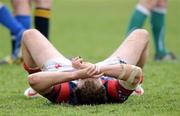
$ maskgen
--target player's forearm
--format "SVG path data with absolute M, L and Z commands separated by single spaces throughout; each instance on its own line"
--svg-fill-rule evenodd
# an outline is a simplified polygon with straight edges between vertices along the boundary
M 39 84 L 39 82 L 42 83 L 48 83 L 53 85 L 54 84 L 58 84 L 71 81 L 73 80 L 82 79 L 88 77 L 88 75 L 86 73 L 86 69 L 81 69 L 76 71 L 70 72 L 58 72 L 60 71 L 52 72 L 40 72 L 32 74 L 29 76 L 30 78 L 33 77 L 33 80 L 38 81 Z
M 64 74 L 56 72 L 37 72 L 39 73 L 35 73 L 28 76 L 28 80 L 30 85 L 33 89 L 39 93 L 41 93 L 41 94 L 45 92 L 47 89 L 52 87 L 53 85 L 58 84 L 59 84 L 66 81 L 67 79 L 71 77 L 72 76 L 65 76 L 68 78 L 64 78 L 63 74 L 64 76 Z
M 119 77 L 119 75 L 123 72 L 122 69 L 123 71 L 123 66 L 121 66 L 125 64 L 117 64 L 115 65 L 101 66 L 100 69 L 101 72 L 105 74 L 103 75 L 110 76 L 115 78 Z
M 35 73 L 28 76 L 28 80 L 31 87 L 35 90 L 40 93 L 44 93 L 45 90 L 46 92 L 46 90 L 54 85 L 64 83 L 62 82 L 67 82 L 73 80 L 75 80 L 77 78 L 76 73 L 72 72 L 37 72 L 39 73 Z
M 72 72 L 60 72 L 56 71 L 58 72 L 40 72 L 29 75 L 29 78 L 33 78 L 32 81 L 34 83 L 47 83 L 51 85 L 51 84 L 55 84 L 60 83 L 58 84 L 65 82 L 73 80 L 76 78 L 74 73 Z
M 106 75 L 109 76 L 116 78 L 120 80 L 126 81 L 126 82 L 132 86 L 136 86 L 137 85 L 143 81 L 143 73 L 141 68 L 133 65 L 125 64 L 117 64 L 119 65 L 114 65 L 104 66 L 100 67 L 100 71 Z

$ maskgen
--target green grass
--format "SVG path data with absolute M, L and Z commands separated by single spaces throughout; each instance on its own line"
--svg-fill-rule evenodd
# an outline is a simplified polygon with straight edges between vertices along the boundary
M 23 96 L 24 90 L 28 87 L 27 80 L 27 75 L 21 66 L 17 65 L 10 65 L 0 66 L 0 115 L 24 115 L 33 115 L 31 116 L 38 115 L 38 116 L 45 115 L 58 115 L 62 116 L 64 115 L 71 116 L 78 115 L 85 116 L 83 115 L 92 116 L 92 115 L 103 116 L 107 115 L 114 116 L 124 115 L 131 116 L 138 115 L 151 116 L 153 115 L 158 116 L 180 116 L 180 78 L 179 80 L 180 72 L 180 62 L 154 62 L 153 59 L 154 50 L 152 40 L 151 43 L 150 56 L 144 70 L 145 76 L 145 81 L 143 85 L 145 93 L 142 97 L 133 96 L 129 98 L 129 100 L 122 104 L 109 104 L 93 106 L 73 106 L 66 104 L 58 105 L 54 105 L 45 99 L 40 98 L 34 99 L 29 99 Z M 75 56 L 80 55 L 86 59 L 93 62 L 101 60 L 107 57 L 120 43 L 123 39 L 126 31 L 130 15 L 133 10 L 136 1 L 132 0 L 58 0 L 54 1 L 52 10 L 51 29 L 51 35 L 50 37 L 52 42 L 61 52 L 67 56 Z M 178 9 L 180 6 L 179 0 L 170 0 L 167 18 L 167 26 L 166 41 L 167 47 L 178 55 L 180 52 L 180 23 L 179 25 L 180 15 Z M 9 32 L 0 25 L 0 58 L 10 53 L 10 39 Z M 148 19 L 145 27 L 150 31 Z M 9 3 L 4 0 L 4 2 Z

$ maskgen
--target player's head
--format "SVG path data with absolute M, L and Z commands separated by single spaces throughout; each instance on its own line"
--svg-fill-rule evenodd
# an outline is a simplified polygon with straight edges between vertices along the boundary
M 106 92 L 105 88 L 100 79 L 92 79 L 88 78 L 90 79 L 84 79 L 79 81 L 78 87 L 76 88 L 75 93 L 77 99 L 77 103 L 80 104 L 102 104 L 106 102 L 107 101 Z

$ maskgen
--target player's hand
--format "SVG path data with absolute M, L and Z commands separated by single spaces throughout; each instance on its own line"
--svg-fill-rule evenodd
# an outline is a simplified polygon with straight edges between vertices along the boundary
M 82 58 L 78 56 L 79 57 L 76 57 L 71 60 L 72 64 L 73 67 L 77 69 L 82 69 L 83 67 L 83 58 Z
M 89 66 L 85 68 L 80 71 L 79 71 L 78 75 L 81 79 L 90 78 L 98 78 L 104 75 L 103 74 L 103 73 L 100 72 L 99 67 L 94 64 L 90 64 L 92 65 L 87 65 Z
M 72 64 L 73 67 L 77 69 L 83 69 L 93 65 L 95 64 L 88 62 L 84 62 L 83 57 L 82 59 L 79 55 L 78 57 L 76 57 L 71 60 Z
M 96 65 L 94 64 L 89 65 L 86 69 L 87 73 L 86 71 L 87 75 L 89 75 L 90 77 L 97 78 L 103 76 L 103 73 L 100 72 L 100 68 Z

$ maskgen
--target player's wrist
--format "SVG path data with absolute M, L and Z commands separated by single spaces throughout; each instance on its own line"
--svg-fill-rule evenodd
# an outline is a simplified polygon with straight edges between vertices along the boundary
M 79 77 L 79 71 L 73 71 L 75 72 L 71 72 L 71 76 L 73 80 L 80 78 Z
M 85 74 L 84 73 L 84 69 L 82 69 L 72 72 L 73 78 L 76 79 L 83 79 Z
M 95 65 L 96 66 L 96 70 L 98 74 L 101 73 L 102 73 L 101 70 L 101 66 Z

